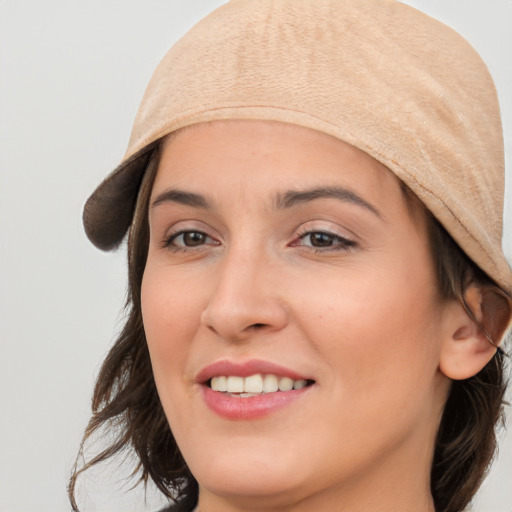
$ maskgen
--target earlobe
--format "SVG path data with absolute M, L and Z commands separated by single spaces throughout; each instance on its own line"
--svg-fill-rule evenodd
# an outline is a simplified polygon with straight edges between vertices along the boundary
M 489 301 L 484 291 L 477 285 L 468 287 L 464 295 L 466 304 L 470 311 L 468 312 L 462 303 L 455 301 L 448 306 L 446 322 L 446 332 L 441 351 L 440 364 L 440 369 L 444 375 L 454 380 L 460 380 L 469 378 L 477 374 L 492 359 L 497 349 L 492 340 L 500 340 L 506 325 L 491 332 L 488 328 L 489 317 L 495 318 L 492 323 L 496 324 L 495 312 L 488 317 L 492 306 L 485 303 Z

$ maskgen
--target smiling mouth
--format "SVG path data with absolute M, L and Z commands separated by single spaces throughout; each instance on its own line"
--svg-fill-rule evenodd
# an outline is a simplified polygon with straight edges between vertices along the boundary
M 222 393 L 227 395 L 245 398 L 246 397 L 260 396 L 265 394 L 298 390 L 312 385 L 314 380 L 299 379 L 295 380 L 288 377 L 280 376 L 273 374 L 261 374 L 257 373 L 246 377 L 229 375 L 221 375 L 215 376 L 208 380 L 205 384 L 214 391 Z

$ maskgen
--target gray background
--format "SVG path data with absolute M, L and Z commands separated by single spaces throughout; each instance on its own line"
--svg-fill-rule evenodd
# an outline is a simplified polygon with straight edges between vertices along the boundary
M 92 385 L 100 363 L 121 323 L 125 286 L 125 254 L 102 254 L 91 246 L 83 235 L 80 218 L 83 202 L 101 178 L 117 164 L 125 149 L 133 117 L 151 72 L 170 45 L 194 23 L 224 1 L 202 0 L 0 0 L 0 457 L 0 511 L 69 511 L 64 488 L 88 414 Z M 505 250 L 510 260 L 512 253 L 512 0 L 411 0 L 407 2 L 448 23 L 462 33 L 481 52 L 497 82 L 504 116 L 508 173 Z M 83 480 L 80 503 L 85 511 L 127 512 L 158 509 L 158 501 L 151 492 L 146 505 L 139 490 L 131 492 L 122 480 L 126 463 L 99 469 Z M 512 435 L 502 436 L 500 455 L 473 508 L 479 512 L 512 512 Z

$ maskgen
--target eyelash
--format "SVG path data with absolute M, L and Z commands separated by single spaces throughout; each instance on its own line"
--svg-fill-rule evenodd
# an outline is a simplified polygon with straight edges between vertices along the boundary
M 200 250 L 206 243 L 208 239 L 212 240 L 214 245 L 219 245 L 219 242 L 210 237 L 204 232 L 197 230 L 181 230 L 170 235 L 163 240 L 162 247 L 175 252 L 186 252 L 196 250 Z M 320 235 L 329 245 L 323 246 L 303 245 L 295 241 L 290 245 L 293 247 L 299 246 L 306 247 L 312 252 L 317 253 L 335 251 L 348 251 L 357 245 L 354 241 L 335 234 L 328 231 L 316 230 L 308 230 L 298 234 L 298 240 L 302 241 L 314 235 Z M 192 234 L 201 236 L 203 241 L 196 245 L 175 245 L 177 238 Z
M 205 241 L 209 239 L 214 241 L 214 245 L 218 245 L 218 242 L 213 239 L 203 232 L 198 230 L 180 230 L 180 231 L 173 233 L 165 238 L 162 243 L 162 247 L 175 252 L 186 252 L 200 249 L 205 245 Z M 175 241 L 181 236 L 183 237 L 188 234 L 199 235 L 203 237 L 203 243 L 196 245 L 175 245 Z
M 309 230 L 299 234 L 298 239 L 301 241 L 313 235 L 320 235 L 329 239 L 333 245 L 325 246 L 324 247 L 311 245 L 302 246 L 306 247 L 313 252 L 317 253 L 333 251 L 349 251 L 357 245 L 354 241 L 328 231 L 316 230 Z M 291 246 L 296 246 L 300 244 L 294 242 Z M 333 244 L 337 243 L 337 245 Z

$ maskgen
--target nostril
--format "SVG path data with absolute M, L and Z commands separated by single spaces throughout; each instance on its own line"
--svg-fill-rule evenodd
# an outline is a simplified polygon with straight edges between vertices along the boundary
M 251 328 L 252 327 L 256 329 L 259 329 L 265 327 L 265 324 L 261 323 L 254 323 L 256 324 L 252 324 Z

